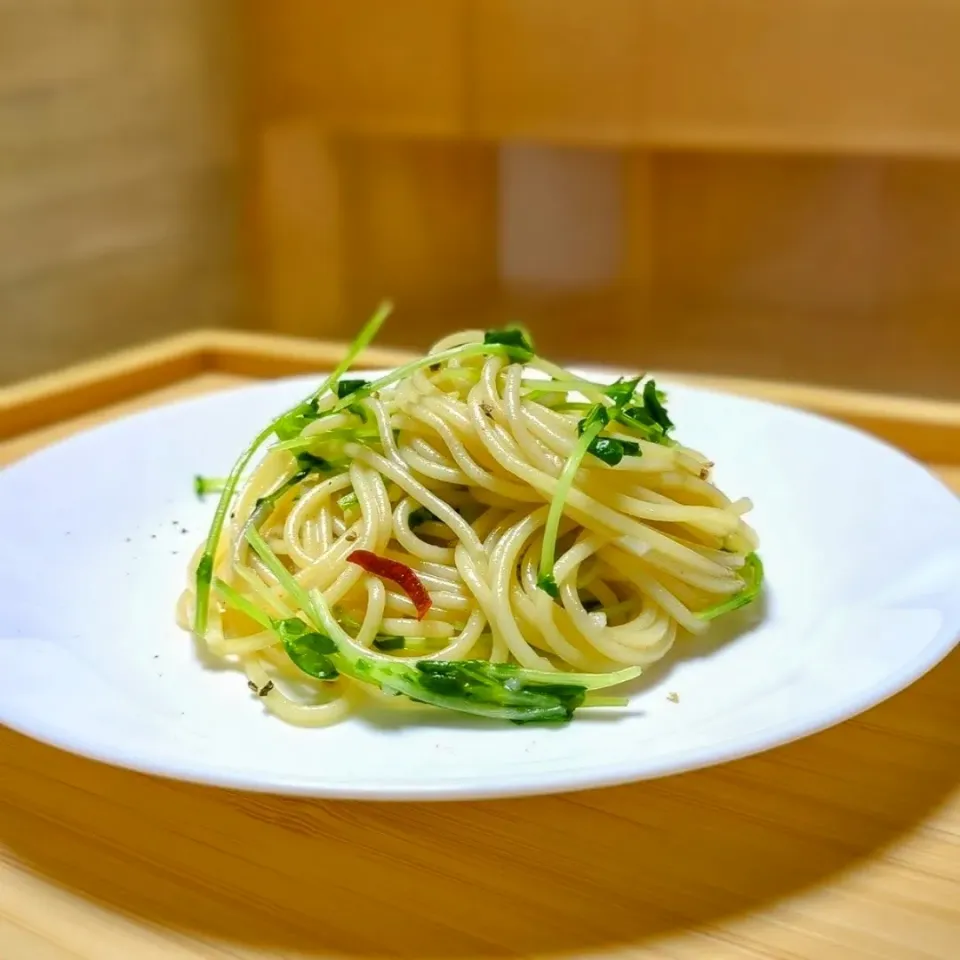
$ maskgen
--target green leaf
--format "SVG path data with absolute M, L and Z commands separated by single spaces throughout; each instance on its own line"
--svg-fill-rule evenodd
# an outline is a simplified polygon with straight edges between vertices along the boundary
M 655 381 L 651 379 L 645 383 L 643 392 L 644 404 L 647 412 L 653 421 L 661 427 L 665 436 L 674 426 L 662 402 L 666 396 L 656 389 Z
M 509 349 L 509 358 L 515 362 L 526 362 L 533 358 L 535 351 L 532 341 L 528 333 L 522 328 L 518 326 L 505 327 L 507 328 L 488 330 L 484 336 L 484 344 L 493 345 L 500 345 Z
M 540 575 L 537 582 L 538 588 L 542 590 L 555 599 L 559 599 L 560 595 L 559 588 L 555 578 L 552 573 L 545 573 Z
M 590 674 L 553 672 L 541 671 L 524 668 L 516 664 L 485 661 L 455 661 L 474 665 L 483 670 L 485 675 L 504 681 L 513 679 L 521 681 L 523 685 L 544 684 L 549 685 L 557 683 L 577 685 L 589 690 L 605 689 L 625 683 L 642 675 L 642 669 L 638 667 L 628 667 L 607 673 Z M 427 671 L 433 668 L 429 664 L 435 663 L 444 664 L 446 661 L 425 661 Z
M 358 417 L 364 423 L 368 423 L 368 414 L 364 407 L 358 402 L 351 403 L 346 407 L 347 411 Z M 366 385 L 355 388 L 352 394 L 347 394 L 348 397 L 361 392 L 366 389 Z
M 359 505 L 359 501 L 355 492 L 350 492 L 337 499 L 338 506 L 345 512 L 350 509 Z
M 438 638 L 426 637 L 408 637 L 389 635 L 378 635 L 373 642 L 373 648 L 383 652 L 390 652 L 401 650 L 413 653 L 426 653 L 444 646 L 447 641 Z
M 334 466 L 326 459 L 306 451 L 296 454 L 296 460 L 302 471 L 306 471 L 304 476 L 314 472 L 332 472 Z
M 354 379 L 345 379 L 338 382 L 336 391 L 338 399 L 342 399 L 357 391 L 366 385 L 369 381 L 363 379 L 358 378 Z
M 349 639 L 319 590 L 310 592 L 311 616 L 317 618 L 318 626 L 330 636 L 339 651 L 330 657 L 341 672 L 361 681 L 377 685 L 383 690 L 443 709 L 514 723 L 567 721 L 578 707 L 587 705 L 586 692 L 617 685 L 640 675 L 639 667 L 608 674 L 568 674 L 527 670 L 515 665 L 490 663 L 486 661 L 419 661 L 415 663 L 401 659 L 376 659 L 358 654 L 349 644 Z M 277 574 L 289 578 L 289 574 L 260 539 L 259 554 Z M 601 699 L 599 705 L 613 705 L 610 699 Z
M 663 444 L 668 441 L 661 425 L 656 423 L 644 407 L 633 407 L 617 413 L 616 418 L 618 422 L 630 428 L 641 435 L 643 439 L 654 443 Z
M 636 389 L 643 376 L 639 376 L 631 380 L 625 380 L 621 377 L 603 392 L 614 401 L 615 406 L 622 408 L 633 399 Z
M 328 636 L 311 630 L 307 624 L 297 617 L 282 619 L 272 618 L 226 582 L 216 579 L 215 586 L 217 591 L 231 607 L 246 615 L 265 629 L 274 633 L 281 641 L 290 659 L 304 672 L 318 679 L 330 680 L 338 677 L 338 671 L 327 655 L 336 652 L 336 647 Z
M 373 642 L 373 646 L 378 650 L 385 652 L 400 650 L 405 648 L 406 644 L 405 638 L 401 636 L 387 636 L 385 635 L 376 637 Z
M 319 401 L 316 396 L 304 401 L 294 408 L 283 415 L 277 420 L 273 431 L 279 440 L 287 441 L 300 436 L 305 428 L 319 418 Z
M 747 555 L 740 573 L 745 585 L 743 590 L 719 603 L 702 611 L 697 612 L 696 616 L 701 620 L 710 621 L 749 604 L 755 601 L 760 594 L 764 576 L 764 568 L 759 555 L 754 552 Z
M 505 665 L 475 661 L 419 661 L 416 666 L 421 687 L 424 691 L 445 698 L 454 698 L 476 707 L 485 706 L 490 709 L 511 712 L 510 718 L 514 723 L 567 721 L 583 702 L 586 694 L 586 687 L 563 682 L 563 675 L 559 674 L 549 683 L 531 682 L 518 667 L 505 673 L 497 668 Z
M 337 647 L 330 638 L 316 631 L 312 631 L 307 623 L 298 617 L 274 620 L 274 626 L 281 640 L 286 643 L 308 637 L 312 638 L 310 642 L 316 651 L 325 655 L 336 653 Z
M 630 668 L 607 675 L 569 674 L 528 670 L 517 665 L 475 660 L 461 661 L 419 661 L 416 666 L 422 684 L 428 691 L 445 698 L 459 698 L 476 711 L 484 704 L 493 715 L 499 715 L 516 723 L 565 721 L 571 718 L 577 708 L 588 703 L 587 692 L 621 684 L 640 675 L 640 668 Z M 623 706 L 624 698 L 592 698 L 594 703 L 605 706 Z
M 421 524 L 437 520 L 438 518 L 427 508 L 422 506 L 410 512 L 409 521 L 409 528 L 414 529 Z
M 623 409 L 618 408 L 613 411 L 613 418 L 638 433 L 647 441 L 669 446 L 673 442 L 668 436 L 669 431 L 675 427 L 668 415 L 664 404 L 666 397 L 662 391 L 657 390 L 655 380 L 648 380 L 643 387 L 643 405 L 638 405 Z
M 586 417 L 578 422 L 578 435 L 582 436 L 586 431 L 596 426 L 603 427 L 609 423 L 609 415 L 606 408 L 600 404 L 595 404 L 589 411 Z
M 624 455 L 624 444 L 619 440 L 614 438 L 599 436 L 592 441 L 588 448 L 588 452 L 608 465 L 614 466 L 621 462 Z
M 291 661 L 303 672 L 317 679 L 331 680 L 339 676 L 339 672 L 329 656 L 337 651 L 337 647 L 329 637 L 316 631 L 311 631 L 303 621 L 297 617 L 276 621 L 276 630 Z
M 590 443 L 587 451 L 610 466 L 614 466 L 621 462 L 624 456 L 641 456 L 639 444 L 633 441 L 603 436 L 599 436 Z

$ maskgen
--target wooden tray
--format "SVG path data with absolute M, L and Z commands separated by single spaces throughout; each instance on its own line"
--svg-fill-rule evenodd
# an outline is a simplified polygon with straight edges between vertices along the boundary
M 87 761 L 0 729 L 0 958 L 6 960 L 246 958 L 331 956 L 496 957 L 557 954 L 726 960 L 734 958 L 955 958 L 960 952 L 960 660 L 956 653 L 912 688 L 855 720 L 800 742 L 719 768 L 621 788 L 544 799 L 447 805 L 354 804 L 267 797 L 164 781 Z M 329 367 L 341 353 L 339 345 L 201 331 L 0 391 L 0 462 L 6 462 L 87 425 L 179 397 L 269 377 Z M 753 382 L 711 381 L 712 385 L 811 408 L 848 420 L 910 450 L 960 491 L 960 405 Z M 403 355 L 371 350 L 366 365 L 390 365 Z

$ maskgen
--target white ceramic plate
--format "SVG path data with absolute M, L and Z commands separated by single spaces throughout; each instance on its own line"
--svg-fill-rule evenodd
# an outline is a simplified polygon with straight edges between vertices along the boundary
M 584 715 L 560 728 L 502 726 L 425 711 L 418 722 L 359 717 L 327 729 L 295 729 L 266 714 L 238 672 L 202 666 L 190 638 L 175 626 L 173 612 L 189 556 L 206 529 L 214 504 L 198 502 L 191 489 L 194 473 L 221 474 L 263 422 L 310 391 L 313 378 L 298 378 L 206 396 L 123 419 L 46 449 L 0 473 L 0 720 L 17 730 L 68 750 L 138 770 L 219 785 L 331 797 L 393 799 L 471 798 L 541 793 L 606 785 L 693 769 L 771 748 L 842 721 L 904 688 L 946 656 L 960 631 L 960 501 L 913 460 L 864 435 L 824 419 L 769 404 L 667 384 L 672 414 L 683 440 L 717 460 L 716 480 L 732 497 L 751 496 L 767 574 L 765 602 L 718 623 L 706 640 L 681 640 L 669 660 L 651 669 L 633 693 L 629 710 L 615 716 Z

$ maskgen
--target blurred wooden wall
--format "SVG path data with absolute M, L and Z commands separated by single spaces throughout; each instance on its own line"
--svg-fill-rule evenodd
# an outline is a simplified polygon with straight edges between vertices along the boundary
M 17 378 L 125 344 L 195 325 L 215 325 L 236 319 L 238 312 L 236 89 L 238 6 L 228 0 L 0 0 L 0 381 Z
M 275 329 L 309 335 L 346 336 L 380 295 L 394 296 L 400 308 L 385 337 L 418 346 L 452 325 L 518 318 L 528 321 L 547 350 L 568 357 L 806 380 L 868 388 L 960 396 L 960 5 L 939 0 L 567 0 L 250 0 L 247 24 L 252 82 L 249 151 L 254 163 L 245 221 L 254 235 L 258 315 Z M 593 214 L 612 207 L 605 226 Z
M 960 397 L 960 3 L 925 0 L 240 0 L 0 0 L 0 379 L 8 379 L 188 326 L 247 322 L 307 336 L 346 337 L 380 296 L 395 297 L 399 310 L 384 334 L 391 342 L 419 347 L 453 326 L 521 319 L 530 324 L 544 348 L 562 357 L 802 380 Z

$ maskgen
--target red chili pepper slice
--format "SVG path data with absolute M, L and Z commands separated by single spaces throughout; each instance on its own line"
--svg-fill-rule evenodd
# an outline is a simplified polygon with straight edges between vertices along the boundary
M 432 606 L 432 601 L 427 590 L 412 568 L 400 562 L 386 558 L 365 550 L 355 550 L 347 558 L 348 562 L 356 564 L 369 573 L 394 582 L 405 592 L 415 606 L 418 620 L 422 620 Z

